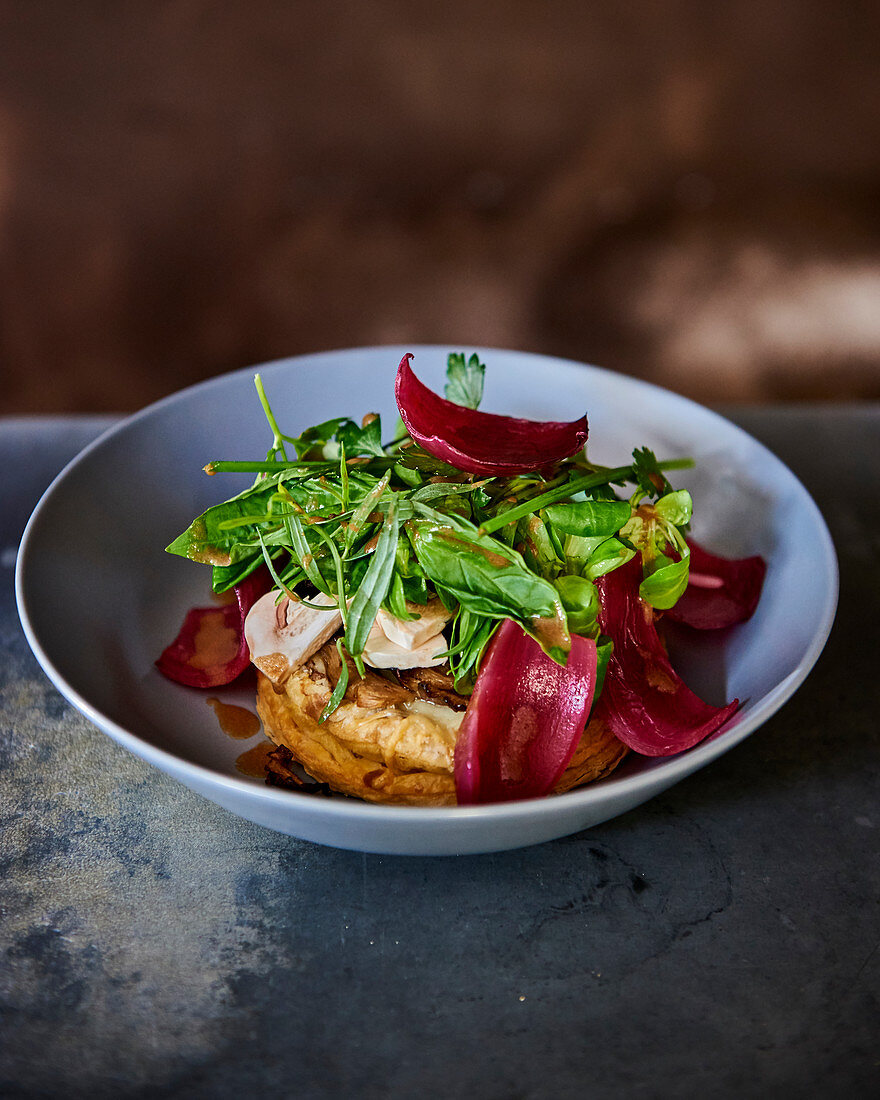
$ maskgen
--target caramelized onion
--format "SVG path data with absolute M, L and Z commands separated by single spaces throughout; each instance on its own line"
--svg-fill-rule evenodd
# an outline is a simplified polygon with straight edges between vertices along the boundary
M 534 421 L 487 413 L 458 405 L 434 393 L 417 378 L 410 366 L 411 353 L 401 359 L 396 379 L 395 392 L 400 414 L 410 434 L 428 453 L 466 472 L 489 476 L 513 475 L 543 468 L 572 455 L 584 447 L 587 437 L 586 415 L 572 422 Z
M 566 667 L 556 664 L 520 626 L 508 618 L 496 632 L 485 655 L 475 688 L 460 728 L 454 756 L 454 775 L 458 803 L 477 804 L 540 797 L 549 793 L 561 777 L 580 740 L 588 718 L 596 682 L 597 657 L 595 641 L 574 635 Z

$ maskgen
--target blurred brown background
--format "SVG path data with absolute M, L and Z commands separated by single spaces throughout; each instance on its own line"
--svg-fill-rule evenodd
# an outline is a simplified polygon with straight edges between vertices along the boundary
M 406 341 L 501 345 L 570 356 L 640 375 L 705 401 L 880 397 L 880 4 L 815 0 L 680 0 L 598 4 L 575 0 L 406 2 L 402 0 L 67 2 L 5 0 L 0 18 L 0 412 L 132 410 L 191 381 L 274 357 L 355 344 Z

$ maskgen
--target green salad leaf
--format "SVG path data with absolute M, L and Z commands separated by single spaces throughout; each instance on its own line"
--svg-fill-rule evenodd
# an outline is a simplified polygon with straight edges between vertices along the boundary
M 417 519 L 407 524 L 407 531 L 420 564 L 435 587 L 469 610 L 491 619 L 513 618 L 556 660 L 563 664 L 570 645 L 565 612 L 559 595 L 554 586 L 530 570 L 519 553 L 475 529 L 469 530 L 458 524 L 430 519 Z
M 688 551 L 685 535 L 693 509 L 689 493 L 671 487 L 665 473 L 691 464 L 685 458 L 660 461 L 647 447 L 634 450 L 631 464 L 617 467 L 596 466 L 582 452 L 541 473 L 488 477 L 465 473 L 421 449 L 398 423 L 391 443 L 383 444 L 380 417 L 369 413 L 361 421 L 337 416 L 292 435 L 284 434 L 276 421 L 259 374 L 254 381 L 272 436 L 265 460 L 230 459 L 208 463 L 207 473 L 250 472 L 255 478 L 251 487 L 201 513 L 167 548 L 169 552 L 211 566 L 214 591 L 225 592 L 265 564 L 276 587 L 307 603 L 319 592 L 337 601 L 344 621 L 337 643 L 344 673 L 322 718 L 343 699 L 351 662 L 362 675 L 364 648 L 380 608 L 404 622 L 418 618 L 418 608 L 438 596 L 451 613 L 445 654 L 457 691 L 470 692 L 489 641 L 502 619 L 514 619 L 558 662 L 565 664 L 573 633 L 596 639 L 601 680 L 612 646 L 599 632 L 597 579 L 640 554 L 643 573 L 641 597 L 658 610 L 672 607 L 688 583 Z M 482 399 L 485 366 L 477 356 L 455 352 L 448 356 L 446 398 L 475 410 Z M 624 499 L 619 486 L 634 485 L 631 497 Z

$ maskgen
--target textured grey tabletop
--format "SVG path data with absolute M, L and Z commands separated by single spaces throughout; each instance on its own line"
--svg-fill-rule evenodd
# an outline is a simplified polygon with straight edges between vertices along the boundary
M 878 778 L 878 692 L 880 408 L 739 409 L 731 417 L 768 445 L 805 481 L 829 523 L 841 561 L 841 606 L 828 646 L 810 678 L 783 710 L 739 747 L 660 797 L 587 833 L 513 853 L 443 859 L 368 856 L 318 847 L 239 820 L 124 751 L 71 708 L 47 681 L 28 650 L 15 610 L 12 587 L 15 547 L 30 508 L 57 469 L 106 423 L 96 420 L 0 421 L 0 828 L 0 1096 L 232 1097 L 269 1091 L 295 1097 L 866 1097 L 880 1094 L 880 896 Z

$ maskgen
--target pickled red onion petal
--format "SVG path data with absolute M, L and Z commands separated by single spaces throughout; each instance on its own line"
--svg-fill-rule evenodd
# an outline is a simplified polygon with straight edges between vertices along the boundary
M 690 552 L 690 577 L 688 587 L 673 607 L 666 613 L 670 619 L 697 629 L 720 629 L 745 621 L 753 614 L 759 600 L 767 566 L 761 557 L 756 556 L 739 559 L 728 559 L 714 555 L 689 539 Z
M 477 804 L 540 797 L 552 791 L 573 756 L 587 722 L 596 683 L 597 658 L 595 641 L 574 635 L 566 667 L 556 664 L 520 626 L 509 619 L 502 622 L 486 651 L 472 696 L 459 731 L 454 760 L 454 780 L 459 804 Z
M 587 437 L 586 415 L 572 422 L 535 421 L 487 413 L 458 405 L 434 393 L 417 378 L 409 365 L 412 354 L 405 354 L 400 363 L 395 384 L 395 392 L 400 414 L 410 434 L 428 453 L 464 471 L 488 476 L 511 475 L 540 469 L 572 455 L 584 447 Z
M 263 566 L 234 588 L 236 603 L 188 610 L 176 639 L 163 652 L 155 663 L 160 672 L 173 681 L 195 688 L 211 688 L 231 683 L 250 665 L 250 656 L 243 629 L 244 620 L 250 608 L 271 586 L 268 573 Z
M 738 710 L 738 699 L 720 708 L 703 701 L 686 686 L 672 667 L 654 625 L 652 609 L 639 598 L 638 591 L 642 575 L 640 558 L 631 561 L 597 580 L 601 606 L 599 619 L 603 632 L 613 639 L 614 644 L 596 714 L 605 720 L 617 738 L 635 751 L 648 756 L 667 756 L 688 749 L 718 730 Z

